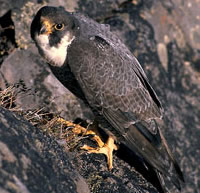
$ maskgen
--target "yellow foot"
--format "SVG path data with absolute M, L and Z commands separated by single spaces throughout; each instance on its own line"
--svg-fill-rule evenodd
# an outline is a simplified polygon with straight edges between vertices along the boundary
M 105 144 L 101 139 L 98 130 L 97 122 L 95 120 L 93 124 L 89 125 L 87 129 L 71 122 L 69 121 L 67 121 L 61 118 L 58 118 L 57 121 L 69 127 L 73 127 L 72 131 L 74 134 L 93 135 L 92 140 L 96 141 L 98 146 L 97 148 L 94 148 L 87 145 L 82 146 L 81 149 L 89 151 L 87 152 L 89 153 L 93 153 L 102 154 L 106 155 L 108 164 L 109 171 L 110 170 L 113 168 L 113 151 L 118 149 L 116 145 L 114 144 L 114 140 L 112 136 L 109 136 L 107 141 Z
M 88 153 L 95 153 L 100 154 L 98 153 L 106 155 L 108 164 L 109 171 L 110 170 L 113 168 L 113 151 L 118 149 L 116 145 L 115 146 L 113 137 L 109 136 L 108 140 L 107 141 L 104 145 L 97 147 L 99 148 L 94 148 L 87 145 L 84 145 L 84 146 L 80 148 L 88 151 Z
M 73 130 L 73 133 L 78 135 L 79 134 L 83 134 L 87 132 L 87 129 L 77 124 L 75 124 L 69 121 L 67 121 L 62 118 L 57 118 L 57 120 L 56 121 L 65 125 L 68 127 L 73 127 L 72 132 Z
M 92 140 L 96 141 L 98 145 L 98 147 L 103 147 L 104 143 L 101 139 L 100 136 L 100 135 L 97 128 L 97 124 L 94 120 L 94 123 L 90 124 L 87 129 L 77 124 L 75 124 L 69 121 L 67 121 L 62 118 L 58 118 L 57 117 L 56 122 L 58 122 L 62 124 L 67 126 L 68 127 L 73 127 L 72 130 L 73 133 L 77 135 L 81 134 L 84 135 L 93 135 Z

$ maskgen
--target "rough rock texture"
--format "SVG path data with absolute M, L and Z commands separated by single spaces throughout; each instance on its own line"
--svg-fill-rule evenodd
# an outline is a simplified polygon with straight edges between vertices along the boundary
M 0 52 L 0 66 L 3 61 L 15 48 L 16 47 L 15 38 L 14 24 L 11 18 L 11 11 L 9 11 L 1 17 L 0 18 Z
M 34 127 L 28 122 L 17 116 L 7 110 L 0 107 L 0 176 L 1 174 L 0 183 L 0 192 L 11 192 L 30 193 L 39 192 L 37 193 L 52 192 L 86 193 L 90 192 L 86 183 L 82 177 L 77 172 L 71 164 L 71 155 L 63 151 L 63 149 L 53 140 L 49 137 L 42 134 L 41 131 Z
M 198 193 L 200 188 L 200 119 L 200 29 L 199 0 L 167 0 L 163 1 L 159 0 L 135 0 L 131 1 L 119 0 L 107 0 L 103 1 L 95 0 L 87 0 L 83 1 L 79 0 L 65 0 L 54 1 L 48 0 L 51 4 L 64 6 L 68 10 L 79 10 L 99 21 L 105 23 L 110 24 L 111 30 L 121 38 L 138 59 L 146 72 L 149 79 L 159 96 L 165 109 L 165 121 L 166 125 L 163 131 L 169 143 L 174 151 L 184 173 L 186 183 L 182 191 L 184 193 Z M 18 50 L 10 54 L 13 49 L 11 49 L 5 54 L 0 54 L 0 62 L 3 61 L 0 70 L 4 74 L 0 75 L 0 85 L 4 85 L 6 81 L 12 83 L 22 78 L 26 84 L 39 91 L 39 95 L 34 96 L 31 103 L 46 106 L 53 111 L 64 112 L 65 118 L 74 119 L 77 117 L 84 117 L 91 118 L 88 112 L 72 97 L 66 89 L 58 85 L 45 64 L 37 54 L 31 42 L 29 34 L 29 27 L 31 19 L 38 8 L 45 4 L 45 1 L 28 0 L 24 1 L 18 0 L 14 2 L 0 0 L 0 17 L 8 11 L 12 10 L 11 16 L 15 26 L 15 39 L 19 48 L 28 48 L 25 50 Z M 136 163 L 122 150 L 118 152 L 114 159 L 114 164 L 115 168 L 112 173 L 108 172 L 106 165 L 104 155 L 91 155 L 83 154 L 77 151 L 74 161 L 75 166 L 81 165 L 78 170 L 82 176 L 86 179 L 92 192 L 157 192 L 133 168 L 139 169 L 140 164 Z M 9 45 L 15 47 L 14 43 L 7 38 L 4 42 L 0 40 L 0 48 L 2 49 Z M 145 173 L 145 178 L 153 183 L 150 177 Z M 54 100 L 55 104 L 51 104 L 52 99 L 58 96 L 58 99 Z M 2 37 L 2 28 L 0 28 L 0 34 Z M 172 187 L 171 192 L 176 192 Z M 64 96 L 60 100 L 60 95 Z M 0 19 L 0 27 L 2 23 Z M 27 103 L 24 103 L 25 108 Z
M 2 82 L 0 82 L 0 87 L 5 87 L 6 83 L 13 84 L 23 80 L 26 87 L 30 89 L 29 95 L 25 94 L 22 98 L 21 95 L 17 100 L 17 105 L 26 110 L 31 109 L 35 109 L 40 108 L 45 106 L 45 109 L 55 112 L 61 115 L 69 120 L 72 120 L 78 117 L 84 117 L 83 112 L 84 108 L 81 109 L 79 101 L 60 83 L 50 71 L 48 66 L 41 58 L 37 51 L 36 47 L 32 45 L 28 49 L 24 50 L 16 50 L 5 59 L 1 67 L 2 78 Z

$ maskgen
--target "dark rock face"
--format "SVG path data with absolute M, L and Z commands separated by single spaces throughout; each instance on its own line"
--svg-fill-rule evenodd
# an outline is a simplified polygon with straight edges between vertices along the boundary
M 114 192 L 121 193 L 121 192 L 128 193 L 132 192 L 135 193 L 140 193 L 140 192 L 144 193 L 148 192 L 149 193 L 158 193 L 155 187 L 153 187 L 151 183 L 146 180 L 139 172 L 138 168 L 141 168 L 140 173 L 144 166 L 141 166 L 141 162 L 136 164 L 138 158 L 137 158 L 125 149 L 121 147 L 116 153 L 113 158 L 114 167 L 112 171 L 108 171 L 108 165 L 107 167 L 105 156 L 102 154 L 86 154 L 82 152 L 79 152 L 74 160 L 74 163 L 76 166 L 81 165 L 81 167 L 77 167 L 77 169 L 81 175 L 87 180 L 91 192 L 110 193 L 116 193 Z M 87 144 L 92 145 L 92 143 L 90 142 L 83 139 L 82 144 Z M 160 188 L 158 184 L 157 185 L 155 181 L 154 185 Z M 155 176 L 152 175 L 151 178 L 154 178 L 156 180 Z M 147 175 L 145 172 L 145 178 Z M 144 175 L 144 170 L 143 173 Z
M 53 112 L 59 112 L 62 116 L 68 118 L 66 119 L 72 120 L 78 117 L 84 117 L 83 112 L 81 108 L 81 104 L 77 100 L 74 95 L 73 95 L 63 86 L 60 83 L 53 75 L 50 71 L 48 66 L 41 58 L 38 54 L 36 47 L 32 46 L 25 50 L 17 50 L 10 54 L 8 58 L 7 57 L 1 67 L 1 72 L 3 77 L 0 85 L 4 86 L 6 82 L 13 84 L 21 80 L 25 83 L 26 87 L 31 89 L 29 95 L 26 95 L 17 99 L 17 103 L 20 107 L 24 109 L 24 110 L 42 108 L 45 104 L 45 108 Z
M 71 192 L 84 193 L 89 192 L 88 186 L 82 177 L 76 172 L 71 163 L 71 155 L 63 151 L 63 149 L 53 140 L 49 137 L 42 134 L 39 130 L 23 119 L 14 115 L 10 112 L 0 107 L 0 167 L 0 172 L 1 176 L 0 181 L 0 188 L 1 192 L 19 192 L 23 193 L 34 192 L 42 193 L 47 192 Z
M 187 1 L 174 0 L 158 1 L 154 0 L 148 1 L 139 0 L 129 1 L 117 0 L 113 1 L 109 0 L 103 1 L 96 0 L 76 1 L 69 0 L 67 1 L 59 1 L 58 5 L 62 5 L 68 10 L 79 10 L 99 21 L 103 23 L 110 24 L 111 30 L 121 38 L 134 54 L 140 62 L 144 69 L 151 83 L 161 100 L 165 110 L 165 127 L 163 131 L 168 141 L 175 153 L 177 159 L 184 173 L 186 183 L 182 191 L 184 193 L 194 193 L 200 191 L 200 158 L 199 154 L 200 148 L 200 136 L 199 132 L 200 128 L 200 67 L 199 26 L 199 5 L 198 1 L 187 0 Z M 3 62 L 0 68 L 0 86 L 4 88 L 5 82 L 14 83 L 20 79 L 24 80 L 25 84 L 34 90 L 39 90 L 37 94 L 28 99 L 24 102 L 19 100 L 19 104 L 24 104 L 24 108 L 29 108 L 29 105 L 46 106 L 52 111 L 63 112 L 63 116 L 67 119 L 74 119 L 78 117 L 93 119 L 86 108 L 84 107 L 61 85 L 55 79 L 44 62 L 37 53 L 31 42 L 29 34 L 29 27 L 32 17 L 39 7 L 43 5 L 43 1 L 26 0 L 15 3 L 7 3 L 10 1 L 1 1 L 0 16 L 3 16 L 7 11 L 12 10 L 11 18 L 14 22 L 15 30 L 15 39 L 18 47 L 23 48 L 12 53 L 13 49 L 10 49 L 7 55 L 0 55 L 0 61 Z M 107 171 L 106 163 L 103 155 L 93 155 L 81 154 L 78 152 L 74 159 L 74 166 L 82 165 L 77 169 L 86 180 L 92 192 L 157 192 L 145 179 L 134 170 L 135 164 L 130 164 L 130 160 L 124 158 L 125 154 L 119 152 L 114 158 L 114 169 L 112 173 Z M 9 44 L 2 44 L 2 40 L 0 47 L 2 49 L 9 45 L 13 48 L 15 47 L 14 42 L 8 39 Z M 48 0 L 50 4 L 56 6 L 55 1 Z M 170 192 L 176 192 L 172 187 Z M 152 182 L 150 176 L 147 180 Z
M 17 46 L 15 42 L 15 37 L 14 24 L 11 18 L 11 11 L 9 11 L 3 15 L 0 19 L 0 53 L 0 67 L 1 65 L 1 64 L 4 60 L 13 50 Z

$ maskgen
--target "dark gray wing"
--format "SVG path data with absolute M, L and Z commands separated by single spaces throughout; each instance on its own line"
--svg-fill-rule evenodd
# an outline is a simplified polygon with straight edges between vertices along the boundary
M 162 107 L 154 91 L 150 85 L 143 70 L 137 60 L 133 56 L 122 49 L 114 47 L 100 36 L 94 36 L 90 38 L 75 39 L 68 50 L 68 54 L 67 61 L 81 88 L 90 106 L 104 116 L 105 118 L 122 138 L 127 146 L 131 149 L 139 153 L 148 162 L 159 171 L 157 176 L 166 175 L 171 177 L 173 183 L 179 188 L 180 186 L 177 174 L 181 180 L 184 181 L 182 173 L 155 121 L 153 120 L 162 117 Z
M 154 119 L 162 117 L 162 107 L 154 91 L 150 85 L 143 70 L 138 62 L 133 56 L 122 49 L 114 47 L 100 36 L 95 36 L 88 39 L 75 39 L 74 41 L 68 50 L 68 56 L 67 60 L 72 72 L 75 76 L 90 106 L 98 111 L 113 127 L 126 145 L 141 156 L 155 168 L 156 168 L 157 174 L 164 189 L 163 175 L 168 176 L 177 188 L 180 189 L 180 184 L 179 179 L 184 182 L 183 175 L 158 126 Z
M 145 75 L 137 60 L 126 53 L 111 46 L 109 43 L 99 36 L 96 36 L 89 39 L 76 39 L 72 44 L 68 50 L 68 63 L 72 71 L 80 85 L 84 94 L 88 102 L 92 108 L 97 109 L 124 139 L 126 144 L 132 149 L 137 151 L 145 158 L 156 168 L 161 171 L 166 171 L 165 155 L 163 154 L 161 138 L 157 127 L 151 125 L 151 119 L 161 118 L 162 114 L 162 107 L 155 93 L 149 84 Z
M 83 90 L 89 103 L 95 108 L 100 106 L 103 109 L 110 109 L 126 113 L 127 117 L 126 125 L 129 124 L 128 121 L 132 124 L 140 120 L 147 120 L 155 118 L 160 118 L 162 115 L 161 105 L 155 93 L 149 84 L 147 79 L 140 65 L 134 57 L 131 57 L 119 49 L 114 48 L 102 38 L 98 36 L 95 36 L 89 39 L 77 40 L 73 43 L 68 52 L 68 59 L 71 69 Z

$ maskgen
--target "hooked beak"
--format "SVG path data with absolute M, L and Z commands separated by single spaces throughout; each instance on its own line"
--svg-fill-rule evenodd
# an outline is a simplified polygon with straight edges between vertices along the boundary
M 52 26 L 50 22 L 48 21 L 44 21 L 42 24 L 41 28 L 40 29 L 39 34 L 44 34 L 48 35 L 52 33 Z
M 48 31 L 45 25 L 42 25 L 41 29 L 40 30 L 39 34 L 44 34 L 48 32 Z

